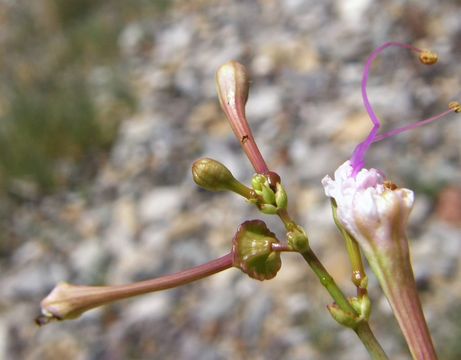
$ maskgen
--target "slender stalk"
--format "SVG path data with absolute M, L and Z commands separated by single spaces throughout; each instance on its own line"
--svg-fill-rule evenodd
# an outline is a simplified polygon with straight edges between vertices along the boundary
M 363 296 L 367 296 L 367 277 L 363 263 L 360 248 L 356 240 L 349 234 L 341 223 L 338 217 L 337 210 L 337 206 L 336 201 L 332 198 L 331 200 L 333 217 L 336 225 L 345 240 L 346 247 L 351 264 L 352 270 L 352 274 L 351 279 L 357 289 L 357 296 L 361 297 Z
M 249 77 L 244 66 L 234 61 L 225 64 L 219 68 L 216 74 L 216 79 L 218 94 L 221 106 L 231 126 L 234 133 L 256 172 L 260 174 L 265 174 L 269 172 L 267 165 L 257 146 L 245 114 L 245 106 L 248 98 L 249 84 Z
M 368 323 L 364 321 L 359 323 L 359 324 L 354 330 L 360 339 L 370 355 L 373 360 L 384 360 L 388 358 L 384 351 L 375 337 Z
M 343 311 L 354 314 L 358 316 L 357 312 L 355 310 L 351 305 L 347 299 L 334 280 L 314 253 L 309 247 L 305 252 L 301 253 L 301 254 L 310 267 L 336 303 Z
M 272 251 L 279 252 L 293 252 L 296 250 L 294 250 L 286 244 L 274 243 L 270 245 L 272 246 L 271 247 Z
M 360 316 L 351 305 L 341 290 L 337 285 L 334 280 L 311 249 L 310 248 L 301 254 L 311 268 L 319 279 L 321 283 L 326 289 L 339 307 L 345 312 Z M 356 333 L 362 342 L 372 358 L 377 360 L 382 359 L 389 359 L 374 335 L 366 320 L 363 320 L 353 329 Z
M 363 263 L 362 261 L 360 249 L 357 241 L 348 236 L 349 237 L 345 237 L 347 251 L 351 262 L 352 270 L 352 274 L 351 278 L 353 282 L 357 289 L 357 296 L 361 297 L 368 295 L 367 286 L 367 276 L 365 272 Z
M 400 325 L 408 344 L 411 353 L 414 359 L 437 359 L 437 357 L 431 337 L 424 316 L 419 298 L 417 295 L 416 287 L 412 288 L 406 287 L 398 287 L 397 292 L 397 301 L 401 301 L 399 307 L 394 307 L 394 313 L 399 322 Z
M 384 252 L 375 258 L 371 259 L 370 263 L 380 282 L 384 292 L 391 306 L 414 359 L 436 360 L 437 356 L 424 315 L 418 293 L 410 261 L 408 252 L 404 251 L 397 256 L 394 253 L 392 257 Z M 379 267 L 375 265 L 379 263 Z
M 296 228 L 296 224 L 289 215 L 287 210 L 285 209 L 281 209 L 279 210 L 278 210 L 277 214 L 284 225 L 287 231 L 290 231 Z
M 41 303 L 42 311 L 42 315 L 36 319 L 37 324 L 43 325 L 54 319 L 60 320 L 77 318 L 85 311 L 120 300 L 152 292 L 168 289 L 187 284 L 227 269 L 233 266 L 233 254 L 230 253 L 226 255 L 202 265 L 197 266 L 187 270 L 153 279 L 126 285 L 110 286 L 81 286 L 64 283 L 58 284 L 46 298 Z
M 147 293 L 168 289 L 184 285 L 201 279 L 217 273 L 232 267 L 233 263 L 233 255 L 230 253 L 228 254 L 204 264 L 172 274 L 149 280 L 147 280 L 131 284 L 105 287 L 107 296 L 118 300 Z

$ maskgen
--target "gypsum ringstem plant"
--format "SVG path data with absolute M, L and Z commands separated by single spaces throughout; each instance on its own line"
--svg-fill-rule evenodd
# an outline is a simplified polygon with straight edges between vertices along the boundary
M 437 355 L 425 320 L 418 294 L 410 259 L 406 228 L 408 218 L 414 202 L 413 191 L 399 187 L 387 180 L 381 171 L 372 168 L 368 170 L 364 168 L 366 154 L 372 144 L 398 134 L 438 120 L 451 113 L 461 111 L 459 102 L 451 102 L 448 110 L 431 118 L 395 129 L 383 134 L 378 134 L 381 123 L 370 103 L 367 93 L 367 83 L 373 61 L 384 50 L 389 47 L 398 47 L 408 49 L 418 54 L 421 62 L 428 65 L 436 63 L 437 55 L 426 50 L 422 50 L 409 45 L 389 41 L 376 49 L 367 60 L 362 79 L 362 91 L 363 101 L 373 125 L 368 137 L 355 148 L 351 158 L 339 167 L 335 172 L 334 179 L 327 175 L 322 181 L 326 195 L 331 198 L 335 221 L 348 244 L 355 244 L 350 250 L 351 260 L 356 271 L 361 261 L 359 247 L 362 249 L 390 304 L 414 359 L 436 359 Z
M 244 197 L 251 203 L 255 204 L 263 214 L 278 214 L 287 229 L 287 240 L 282 244 L 261 220 L 253 220 L 242 223 L 234 236 L 232 249 L 229 254 L 205 264 L 174 274 L 127 285 L 109 286 L 82 286 L 69 284 L 65 282 L 59 283 L 41 303 L 41 315 L 36 318 L 37 325 L 44 325 L 54 320 L 75 319 L 88 310 L 116 301 L 151 292 L 169 289 L 195 281 L 232 267 L 237 267 L 254 279 L 263 280 L 274 278 L 281 265 L 280 252 L 300 251 L 336 302 L 328 308 L 333 317 L 341 324 L 353 328 L 374 359 L 386 359 L 384 352 L 368 326 L 367 317 L 369 313 L 369 304 L 355 299 L 348 300 L 309 247 L 304 230 L 289 218 L 287 210 L 287 196 L 280 179 L 276 173 L 269 171 L 253 139 L 247 143 L 248 137 L 243 136 L 241 144 L 249 149 L 247 154 L 259 173 L 254 176 L 251 189 L 237 181 L 224 165 L 212 159 L 201 159 L 195 162 L 192 168 L 194 181 L 199 185 L 211 191 L 232 191 Z M 238 116 L 232 119 L 240 122 L 242 117 Z M 235 61 L 228 64 L 235 65 Z M 244 71 L 243 65 L 240 69 Z M 237 105 L 242 103 L 237 101 Z
M 287 197 L 279 177 L 276 173 L 269 171 L 253 139 L 246 134 L 241 142 L 242 146 L 249 145 L 247 154 L 259 173 L 252 180 L 253 189 L 247 188 L 236 180 L 225 166 L 212 159 L 201 159 L 193 164 L 193 177 L 197 184 L 209 190 L 216 191 L 230 190 L 238 193 L 254 204 L 265 214 L 278 214 L 287 229 L 287 243 L 282 245 L 260 220 L 248 221 L 242 224 L 234 237 L 231 253 L 208 263 L 179 273 L 128 285 L 114 286 L 79 286 L 62 283 L 58 284 L 41 303 L 42 313 L 36 320 L 37 324 L 42 325 L 54 320 L 72 319 L 78 317 L 85 311 L 111 302 L 146 293 L 176 287 L 205 277 L 233 266 L 239 268 L 251 277 L 260 280 L 270 279 L 275 276 L 281 265 L 280 252 L 293 251 L 300 252 L 317 275 L 322 283 L 337 302 L 328 308 L 333 317 L 343 325 L 353 328 L 374 359 L 386 359 L 385 354 L 370 329 L 367 320 L 369 304 L 357 299 L 348 300 L 309 247 L 306 234 L 302 228 L 292 221 L 287 212 Z M 239 113 L 238 116 L 231 118 L 231 124 L 235 121 L 243 121 Z M 237 75 L 245 69 L 240 65 L 234 74 Z M 241 97 L 237 96 L 235 104 L 241 104 Z M 232 89 L 232 83 L 225 91 Z M 249 129 L 246 119 L 242 117 L 244 121 Z M 227 106 L 233 101 L 226 101 Z M 220 99 L 223 92 L 219 91 Z M 235 62 L 227 64 L 234 66 Z M 218 71 L 218 86 L 220 84 Z M 243 83 L 246 88 L 249 83 Z
M 210 190 L 217 191 L 229 190 L 240 194 L 256 205 L 264 213 L 278 215 L 284 223 L 287 230 L 287 244 L 281 244 L 260 220 L 249 221 L 242 224 L 234 237 L 232 250 L 228 255 L 205 264 L 179 273 L 130 285 L 98 287 L 85 287 L 60 283 L 42 302 L 42 315 L 37 318 L 37 323 L 42 325 L 54 319 L 60 320 L 78 317 L 81 313 L 94 307 L 129 297 L 182 285 L 234 266 L 239 268 L 253 278 L 261 280 L 273 278 L 281 265 L 279 252 L 296 250 L 302 254 L 336 302 L 329 306 L 330 313 L 341 324 L 353 328 L 373 358 L 382 359 L 387 358 L 368 325 L 370 306 L 367 297 L 346 299 L 308 245 L 306 233 L 289 216 L 286 210 L 287 198 L 278 175 L 268 170 L 252 136 L 244 115 L 244 106 L 249 92 L 246 87 L 246 95 L 237 102 L 228 96 L 225 102 L 219 91 L 222 106 L 241 106 L 239 111 L 231 113 L 231 123 L 244 121 L 242 128 L 233 129 L 258 173 L 252 181 L 253 189 L 248 188 L 238 182 L 222 164 L 210 159 L 202 159 L 193 164 L 193 179 L 200 185 Z M 234 93 L 231 87 L 236 84 L 235 79 L 230 84 L 230 94 Z M 226 65 L 237 65 L 232 62 Z

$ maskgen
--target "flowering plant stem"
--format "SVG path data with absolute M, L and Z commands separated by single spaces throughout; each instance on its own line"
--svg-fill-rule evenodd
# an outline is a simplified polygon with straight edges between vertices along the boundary
M 127 285 L 111 286 L 111 292 L 117 300 L 128 297 L 139 295 L 146 293 L 168 289 L 187 284 L 191 282 L 199 280 L 227 269 L 233 267 L 233 256 L 231 252 L 225 255 L 209 262 L 201 265 L 169 275 L 164 276 Z
M 402 246 L 403 250 L 396 255 L 394 251 L 391 255 L 383 252 L 377 256 L 370 258 L 370 264 L 374 270 L 391 305 L 395 316 L 400 326 L 406 340 L 411 353 L 414 359 L 437 359 L 437 357 L 428 327 L 423 312 L 416 285 L 407 247 Z M 407 244 L 406 236 L 400 235 L 405 238 L 401 243 Z
M 339 307 L 344 312 L 353 314 L 359 316 L 339 287 L 312 250 L 309 248 L 301 254 L 307 263 Z M 362 342 L 365 347 L 372 358 L 373 359 L 389 359 L 374 335 L 367 321 L 363 320 L 358 323 L 353 329 Z
M 350 235 L 342 225 L 338 217 L 337 210 L 337 205 L 333 198 L 331 199 L 333 216 L 334 221 L 337 227 L 341 233 L 345 241 L 346 247 L 350 261 L 352 269 L 352 281 L 357 289 L 357 296 L 361 297 L 368 295 L 367 288 L 367 276 L 365 272 L 360 249 L 359 245 L 356 240 L 351 237 Z
M 378 341 L 375 337 L 370 327 L 368 322 L 364 321 L 359 323 L 357 327 L 354 330 L 357 335 L 363 344 L 373 360 L 384 360 L 388 358 Z
M 337 306 L 345 313 L 349 314 L 353 317 L 359 318 L 361 314 L 356 311 L 344 294 L 310 247 L 306 246 L 305 250 L 299 251 L 309 266 L 334 300 Z M 352 328 L 360 339 L 370 355 L 374 359 L 388 359 L 383 349 L 374 335 L 367 321 L 364 317 Z M 298 226 L 290 216 L 285 208 L 277 213 L 279 217 L 284 224 L 287 231 L 291 231 Z M 359 249 L 353 247 L 355 251 L 350 250 L 349 254 L 355 265 L 354 268 L 360 269 L 360 275 L 366 277 L 362 263 Z M 358 292 L 358 296 L 367 296 L 366 288 L 361 286 L 357 286 Z

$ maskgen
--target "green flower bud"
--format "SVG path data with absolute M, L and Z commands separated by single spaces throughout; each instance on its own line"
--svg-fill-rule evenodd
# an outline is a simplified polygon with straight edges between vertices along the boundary
M 207 158 L 203 158 L 194 162 L 192 166 L 192 173 L 194 182 L 201 187 L 210 191 L 224 191 L 229 190 L 237 193 L 248 199 L 250 198 L 254 198 L 254 191 L 250 189 L 235 179 L 229 169 L 221 163 L 213 159 Z
M 286 192 L 280 181 L 280 177 L 274 172 L 270 172 L 264 175 L 260 174 L 256 174 L 252 179 L 252 185 L 256 194 L 260 196 L 259 203 L 258 205 L 261 211 L 266 214 L 276 214 L 278 210 L 286 209 L 288 201 Z
M 221 163 L 215 160 L 208 158 L 204 158 L 198 160 L 193 163 L 192 168 L 192 172 L 193 178 L 196 184 L 205 189 L 212 191 L 221 191 L 228 190 L 229 188 L 236 180 L 228 168 Z
M 259 210 L 263 213 L 267 215 L 276 215 L 278 210 L 276 206 L 268 204 L 263 204 L 259 206 Z
M 253 176 L 252 181 L 251 179 L 253 189 L 258 193 L 260 193 L 264 184 L 267 180 L 264 175 L 261 174 L 257 174 Z
M 276 204 L 278 209 L 286 209 L 288 204 L 288 199 L 287 194 L 284 188 L 281 184 L 282 183 L 277 183 L 276 187 L 275 200 Z
M 299 227 L 296 227 L 293 231 L 289 231 L 287 234 L 288 244 L 292 249 L 301 253 L 307 250 L 309 245 L 307 236 L 303 229 Z
M 359 315 L 361 320 L 362 319 L 368 321 L 370 317 L 371 313 L 371 302 L 369 297 L 367 296 L 363 296 L 359 298 L 354 297 L 349 299 L 350 304 Z
M 265 204 L 275 204 L 275 194 L 273 190 L 270 187 L 267 181 L 266 182 L 262 187 L 261 192 L 260 196 L 261 195 Z
M 333 318 L 334 319 L 340 324 L 346 327 L 352 328 L 356 328 L 361 319 L 349 312 L 347 312 L 343 310 L 336 304 L 330 304 L 332 305 L 327 305 L 327 308 Z
M 273 233 L 267 227 L 263 221 L 259 220 L 252 220 L 244 222 L 240 225 L 233 239 L 233 251 L 234 259 L 233 264 L 251 277 L 258 280 L 266 280 L 275 277 L 281 266 L 281 262 L 280 253 L 272 250 L 272 244 L 278 244 L 279 242 Z

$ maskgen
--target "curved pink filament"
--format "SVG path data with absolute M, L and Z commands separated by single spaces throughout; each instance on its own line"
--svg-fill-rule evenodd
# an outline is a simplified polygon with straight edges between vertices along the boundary
M 366 110 L 373 124 L 373 126 L 367 138 L 359 144 L 358 144 L 353 153 L 351 159 L 351 165 L 353 168 L 352 176 L 354 176 L 365 166 L 365 155 L 372 143 L 376 141 L 377 134 L 381 125 L 381 121 L 375 113 L 369 100 L 367 93 L 367 85 L 369 76 L 373 62 L 380 53 L 387 48 L 392 46 L 409 49 L 415 52 L 421 52 L 422 50 L 410 45 L 394 42 L 387 42 L 373 51 L 367 60 L 363 73 L 361 87 L 363 102 Z
M 455 110 L 453 109 L 449 109 L 439 114 L 427 119 L 419 121 L 415 123 L 411 124 L 395 129 L 383 134 L 379 135 L 378 135 L 374 138 L 373 143 L 378 142 L 385 139 L 406 131 L 409 130 L 425 125 L 438 120 L 443 117 L 451 113 L 455 112 Z

